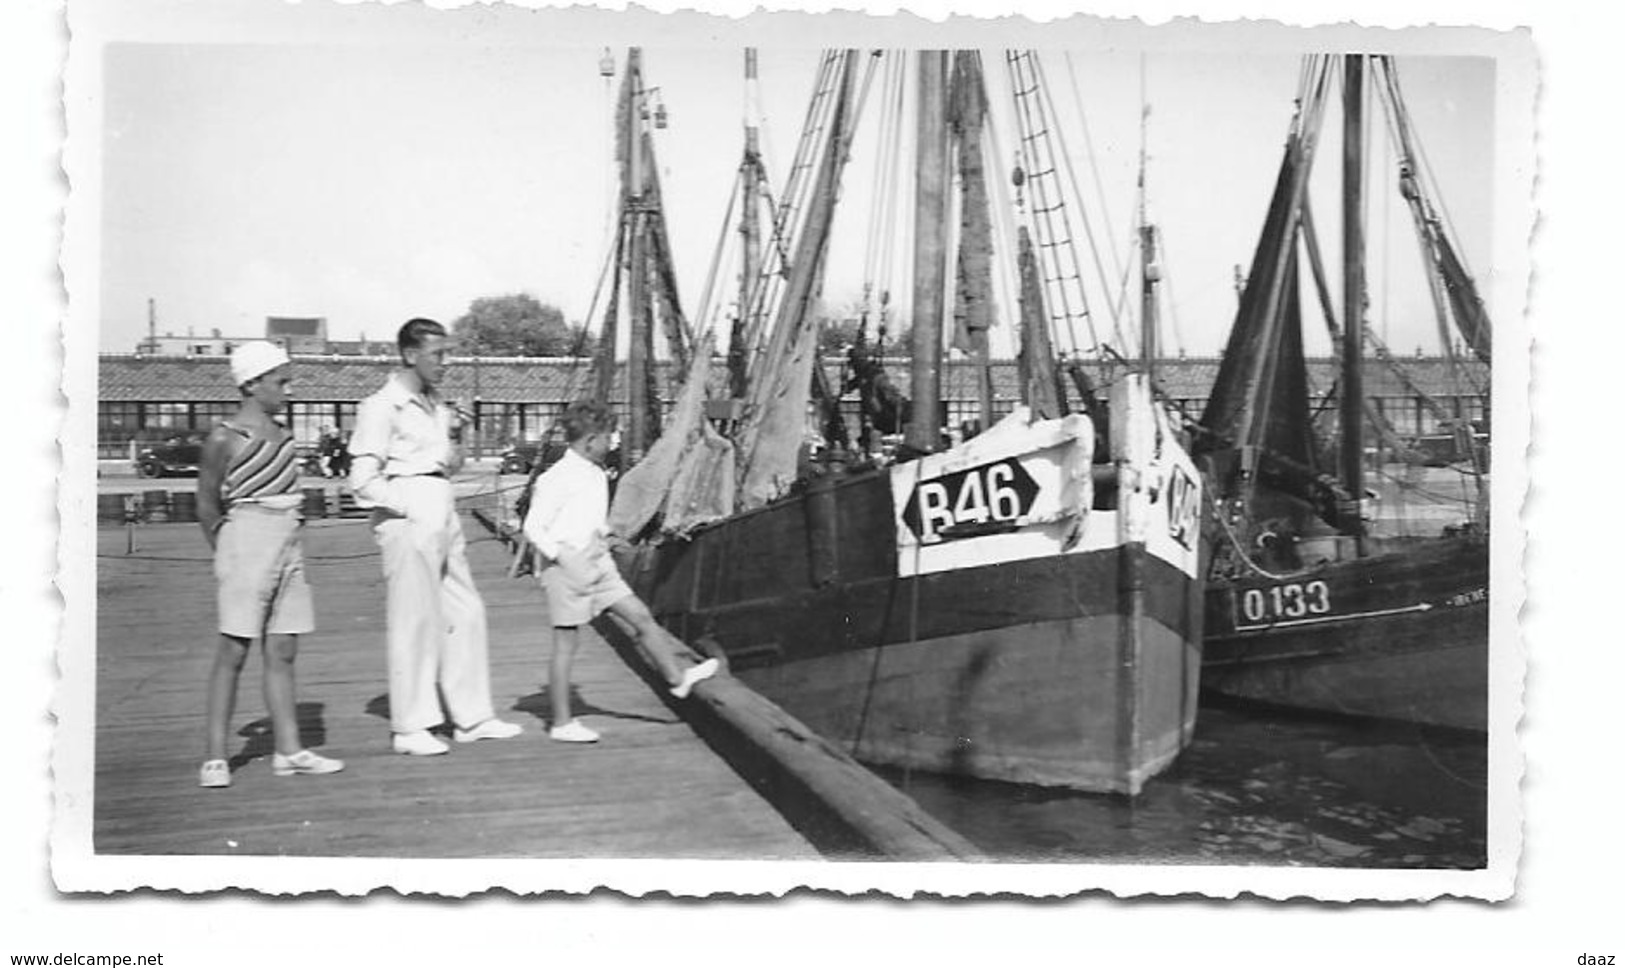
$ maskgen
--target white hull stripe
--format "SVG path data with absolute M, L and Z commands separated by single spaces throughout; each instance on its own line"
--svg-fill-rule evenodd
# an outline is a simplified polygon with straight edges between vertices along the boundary
M 1412 606 L 1338 615 L 1333 615 L 1250 624 L 1238 624 L 1234 626 L 1237 632 L 1248 632 L 1284 628 L 1336 623 L 1366 618 L 1426 611 L 1434 607 L 1429 602 Z

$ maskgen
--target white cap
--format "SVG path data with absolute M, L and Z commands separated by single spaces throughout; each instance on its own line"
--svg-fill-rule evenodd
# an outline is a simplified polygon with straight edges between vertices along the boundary
M 267 341 L 252 341 L 238 347 L 230 354 L 230 361 L 232 376 L 235 383 L 239 387 L 260 376 L 291 361 L 285 351 L 278 346 Z

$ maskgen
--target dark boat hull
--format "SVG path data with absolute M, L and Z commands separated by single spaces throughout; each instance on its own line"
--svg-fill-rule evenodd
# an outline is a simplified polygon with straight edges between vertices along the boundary
M 1440 538 L 1404 550 L 1327 564 L 1305 574 L 1277 580 L 1258 576 L 1210 585 L 1207 596 L 1203 687 L 1225 695 L 1306 710 L 1392 719 L 1481 731 L 1487 728 L 1488 652 L 1488 544 L 1481 538 Z
M 821 481 L 809 491 L 704 529 L 685 541 L 669 540 L 641 548 L 623 570 L 663 624 L 685 638 L 721 648 L 733 673 L 821 734 L 867 762 L 1011 781 L 1133 794 L 1189 742 L 1195 719 L 1201 665 L 1201 583 L 1134 543 L 900 577 L 892 496 L 884 473 Z

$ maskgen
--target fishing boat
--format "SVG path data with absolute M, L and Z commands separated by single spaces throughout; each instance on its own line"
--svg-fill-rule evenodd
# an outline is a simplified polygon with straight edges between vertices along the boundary
M 1489 366 L 1490 321 L 1425 182 L 1393 61 L 1386 56 L 1310 57 L 1273 196 L 1220 367 L 1193 446 L 1214 503 L 1207 525 L 1214 550 L 1206 595 L 1204 689 L 1285 707 L 1484 731 L 1487 722 L 1489 541 L 1484 486 L 1487 452 L 1467 442 L 1480 510 L 1433 534 L 1376 534 L 1371 527 L 1365 439 L 1373 431 L 1390 452 L 1402 444 L 1361 388 L 1368 355 L 1404 374 L 1366 322 L 1363 183 L 1366 77 L 1381 98 L 1398 151 L 1399 188 L 1414 218 L 1440 327 L 1452 319 L 1476 361 L 1460 361 L 1462 370 Z M 1343 96 L 1343 302 L 1340 321 L 1329 291 L 1306 189 L 1319 131 L 1340 70 Z M 1300 264 L 1307 257 L 1317 298 L 1340 361 L 1334 425 L 1327 434 L 1316 428 L 1305 369 Z M 1431 404 L 1441 425 L 1468 426 L 1468 421 Z
M 1055 142 L 1040 90 L 1041 68 L 1031 52 L 1006 53 L 1022 138 L 1014 206 L 994 212 L 983 156 L 991 137 L 979 54 L 928 50 L 902 57 L 833 50 L 822 57 L 798 151 L 776 201 L 769 198 L 751 124 L 727 231 L 743 254 L 724 380 L 711 379 L 715 327 L 697 315 L 683 382 L 656 438 L 634 406 L 624 448 L 637 461 L 619 479 L 611 516 L 623 572 L 666 628 L 726 661 L 728 671 L 861 760 L 874 764 L 1084 790 L 1134 794 L 1189 743 L 1195 725 L 1202 639 L 1200 476 L 1144 374 L 1126 372 L 1096 394 L 1066 387 L 1054 340 L 1077 320 L 1077 276 L 1053 261 L 1075 248 L 1065 229 Z M 888 170 L 914 173 L 908 394 L 889 384 L 877 359 L 885 352 L 887 289 L 873 336 L 865 325 L 836 380 L 818 355 L 818 301 L 842 176 L 866 92 L 880 92 L 883 131 L 903 127 L 905 80 L 913 83 L 915 155 L 899 152 Z M 1002 251 L 1020 288 L 1003 317 L 1019 320 L 1023 399 L 999 405 L 987 390 L 988 331 L 994 319 L 992 223 L 1020 224 L 1014 243 Z M 968 434 L 949 433 L 939 382 L 949 320 L 960 352 L 981 364 L 982 410 Z M 652 338 L 649 306 L 674 298 L 629 294 L 634 345 Z M 623 201 L 623 225 L 649 218 L 649 196 L 634 179 Z M 667 271 L 632 261 L 631 280 L 661 280 Z M 839 399 L 858 395 L 855 434 Z M 762 212 L 768 227 L 759 232 L 744 223 Z M 616 249 L 646 251 L 634 236 Z

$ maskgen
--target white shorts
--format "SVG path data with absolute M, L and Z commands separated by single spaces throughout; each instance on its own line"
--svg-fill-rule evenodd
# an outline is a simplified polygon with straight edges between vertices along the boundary
M 573 627 L 586 624 L 617 602 L 634 593 L 621 577 L 608 550 L 603 549 L 589 559 L 589 574 L 585 581 L 575 581 L 557 561 L 549 561 L 541 570 L 538 577 L 546 596 L 551 624 L 556 627 Z
M 224 634 L 246 638 L 257 638 L 264 634 L 299 634 L 314 631 L 313 601 L 305 577 L 300 538 L 303 522 L 299 509 L 273 510 L 250 502 L 232 506 L 217 534 L 214 565 L 218 586 L 219 630 Z

